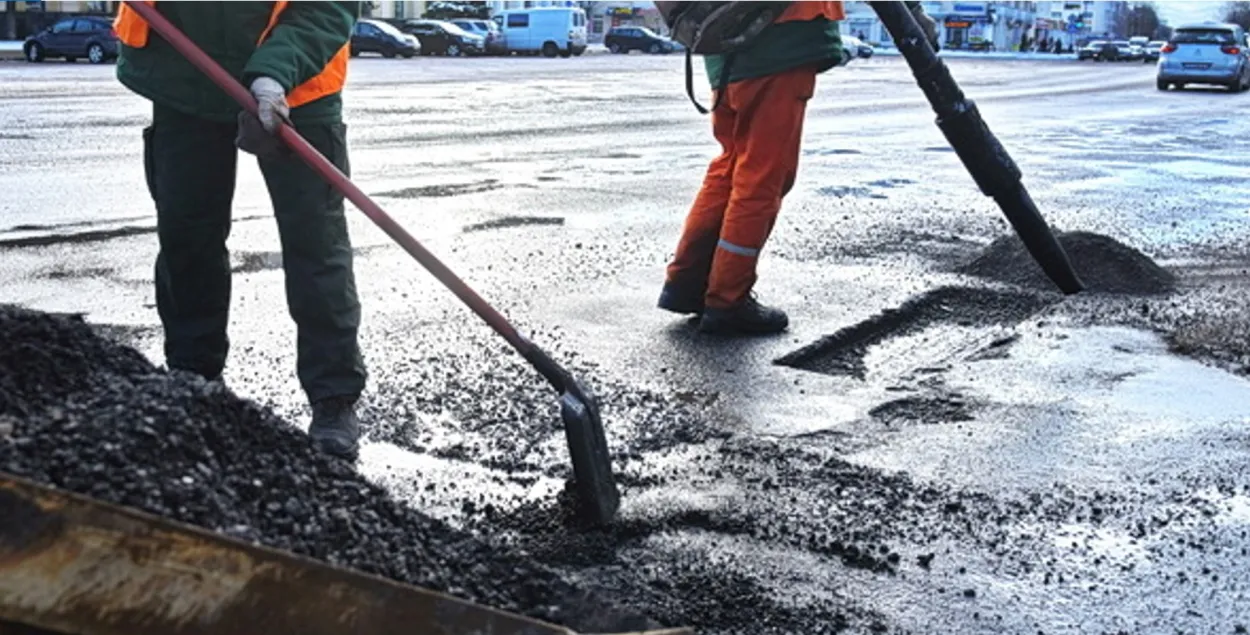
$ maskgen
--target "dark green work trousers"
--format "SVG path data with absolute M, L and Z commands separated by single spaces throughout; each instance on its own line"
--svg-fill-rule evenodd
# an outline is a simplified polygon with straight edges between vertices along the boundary
M 226 244 L 230 230 L 237 161 L 236 124 L 207 120 L 156 105 L 152 125 L 144 131 L 146 177 L 152 197 L 156 201 L 160 250 L 155 267 L 157 308 L 164 327 L 167 366 L 212 377 L 222 374 L 229 346 L 227 331 L 231 289 L 231 263 Z M 343 198 L 294 155 L 259 161 L 271 198 L 281 238 L 288 307 L 298 329 L 298 374 L 311 402 L 332 397 L 358 397 L 367 379 L 357 340 L 360 311 L 352 266 L 352 250 L 346 225 Z M 349 169 L 344 124 L 298 125 L 299 133 L 346 174 Z

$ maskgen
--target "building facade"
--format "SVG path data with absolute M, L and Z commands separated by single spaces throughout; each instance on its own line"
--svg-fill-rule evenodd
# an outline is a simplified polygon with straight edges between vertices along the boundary
M 926 12 L 938 22 L 939 39 L 944 48 L 954 50 L 1019 51 L 1022 46 L 1031 51 L 1039 41 L 1053 44 L 1057 40 L 1067 49 L 1090 38 L 1114 36 L 1121 17 L 1128 9 L 1128 2 L 1083 0 L 1079 1 L 1028 2 L 980 2 L 964 1 L 922 2 Z M 867 2 L 847 2 L 847 20 L 842 25 L 843 34 L 856 36 L 869 43 L 892 46 L 891 38 Z

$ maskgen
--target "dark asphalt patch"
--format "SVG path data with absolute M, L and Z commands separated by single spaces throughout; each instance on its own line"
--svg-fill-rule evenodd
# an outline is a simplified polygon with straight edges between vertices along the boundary
M 87 279 L 106 278 L 113 276 L 116 272 L 114 269 L 106 267 L 93 267 L 77 269 L 60 266 L 41 272 L 39 276 L 46 279 L 53 280 Z
M 18 238 L 0 239 L 0 249 L 9 248 L 16 248 L 39 247 L 66 244 L 77 244 L 104 241 L 124 237 L 154 233 L 156 232 L 156 226 L 146 227 L 126 226 L 118 228 L 103 230 L 95 230 L 73 233 L 51 234 Z
M 136 351 L 99 337 L 81 319 L 0 306 L 0 420 L 7 431 L 0 440 L 0 470 L 117 504 L 131 506 L 231 536 L 429 588 L 591 632 L 631 630 L 656 626 L 637 612 L 626 612 L 513 550 L 483 542 L 407 507 L 361 476 L 349 464 L 313 451 L 304 434 L 254 403 L 236 398 L 219 384 L 164 375 Z
M 378 193 L 373 195 L 379 197 L 410 199 L 415 198 L 440 198 L 493 191 L 505 187 L 495 179 L 485 179 L 485 180 L 469 183 L 437 185 L 414 187 Z
M 461 231 L 467 233 L 526 226 L 562 226 L 566 220 L 562 217 L 513 216 L 508 216 L 465 226 Z
M 779 365 L 831 375 L 849 376 L 863 379 L 866 372 L 864 358 L 872 347 L 892 339 L 915 333 L 932 326 L 947 324 L 966 326 L 1016 325 L 1057 300 L 1039 294 L 954 286 L 935 289 L 857 324 L 849 326 L 804 347 L 783 356 L 773 362 Z
M 1057 236 L 1067 252 L 1075 269 L 1085 283 L 1089 292 L 1132 295 L 1149 295 L 1170 293 L 1176 287 L 1176 277 L 1143 253 L 1108 236 L 1086 232 L 1063 232 Z M 957 269 L 959 273 L 1008 283 L 1032 289 L 1054 291 L 1054 286 L 1029 254 L 1018 237 L 1013 234 L 995 240 L 976 259 Z
M 869 416 L 887 426 L 896 426 L 912 424 L 932 424 L 971 421 L 975 405 L 961 395 L 953 394 L 925 395 L 907 397 L 887 402 L 875 407 L 869 411 Z

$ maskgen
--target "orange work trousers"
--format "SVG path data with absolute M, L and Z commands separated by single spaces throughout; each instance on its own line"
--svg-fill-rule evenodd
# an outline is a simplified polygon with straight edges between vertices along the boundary
M 705 179 L 688 215 L 674 259 L 667 268 L 667 283 L 683 292 L 703 294 L 705 307 L 725 309 L 744 301 L 755 284 L 757 259 L 774 225 L 784 196 L 791 190 L 796 177 L 806 105 L 813 94 L 817 72 L 813 67 L 803 67 L 773 75 L 730 83 L 718 107 L 712 113 L 713 134 L 724 150 L 709 166 Z

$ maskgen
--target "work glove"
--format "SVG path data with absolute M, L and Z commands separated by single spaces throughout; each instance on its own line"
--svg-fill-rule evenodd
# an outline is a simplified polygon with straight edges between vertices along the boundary
M 912 15 L 919 25 L 925 34 L 927 39 L 935 52 L 940 50 L 938 27 L 936 21 L 926 13 L 920 2 L 908 2 L 907 5 Z
M 258 117 L 265 130 L 271 134 L 276 133 L 280 123 L 289 120 L 289 109 L 286 99 L 286 90 L 275 80 L 268 77 L 259 77 L 252 82 L 250 90 L 258 103 Z
M 236 144 L 240 149 L 265 159 L 274 159 L 284 157 L 289 153 L 283 144 L 274 134 L 282 122 L 289 123 L 289 108 L 285 98 L 285 91 L 279 83 L 269 77 L 259 77 L 251 84 L 251 92 L 258 102 L 258 115 L 243 110 L 239 115 Z

